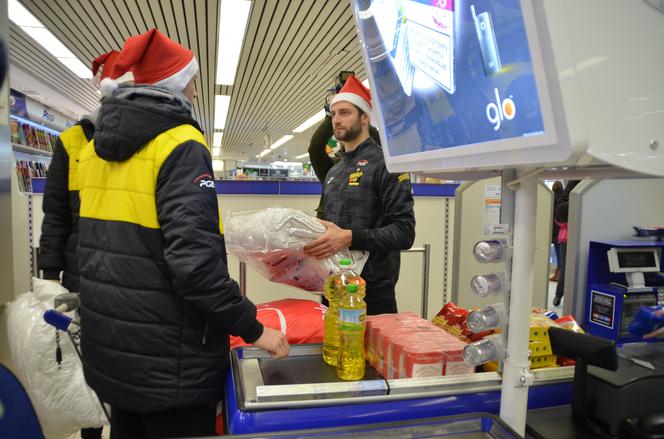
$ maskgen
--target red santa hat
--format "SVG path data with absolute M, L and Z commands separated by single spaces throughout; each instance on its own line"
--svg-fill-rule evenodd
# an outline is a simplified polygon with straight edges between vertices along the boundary
M 92 66 L 93 80 L 97 86 L 100 86 L 101 81 L 110 77 L 113 67 L 120 53 L 118 50 L 112 50 L 99 56 L 93 60 Z M 120 77 L 114 80 L 118 84 L 134 81 L 132 72 L 128 71 Z M 102 91 L 102 95 L 106 96 Z
M 371 113 L 371 95 L 369 90 L 353 75 L 350 75 L 347 79 L 344 85 L 336 96 L 335 95 L 330 104 L 330 109 L 336 103 L 342 101 L 350 102 L 359 108 L 367 114 Z
M 178 91 L 182 91 L 198 71 L 198 64 L 193 52 L 172 40 L 155 28 L 145 33 L 128 38 L 121 53 L 117 57 L 108 77 L 101 81 L 102 93 L 111 91 L 117 87 L 119 79 L 130 70 L 133 74 L 134 82 L 138 84 L 149 84 L 167 88 Z

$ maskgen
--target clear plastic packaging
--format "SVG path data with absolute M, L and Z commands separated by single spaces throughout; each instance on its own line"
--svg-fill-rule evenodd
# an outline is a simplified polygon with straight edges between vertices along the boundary
M 344 258 L 349 258 L 352 262 L 351 269 L 356 273 L 361 273 L 370 253 L 361 251 L 342 250 L 332 257 L 320 260 L 306 255 L 303 250 L 307 244 L 324 234 L 326 228 L 314 218 L 304 212 L 293 209 L 272 207 L 258 211 L 231 212 L 224 224 L 226 244 L 229 252 L 251 266 L 267 279 L 274 282 L 289 285 L 319 294 L 322 293 L 325 279 L 330 275 L 340 270 L 339 261 Z
M 473 254 L 478 262 L 485 263 L 500 262 L 504 260 L 507 254 L 507 244 L 505 240 L 488 240 L 477 242 L 473 250 Z
M 481 332 L 502 327 L 505 323 L 506 319 L 506 313 L 505 306 L 502 302 L 498 304 L 490 305 L 482 309 L 470 312 L 467 319 L 466 324 L 469 329 L 475 333 Z
M 464 348 L 463 355 L 464 360 L 467 365 L 474 367 L 481 365 L 490 361 L 498 361 L 501 357 L 503 353 L 503 347 L 502 336 L 499 334 L 493 334 L 479 341 L 469 344 Z
M 481 297 L 486 297 L 490 295 L 497 295 L 506 292 L 507 288 L 506 273 L 490 273 L 488 274 L 475 275 L 471 280 L 471 291 Z

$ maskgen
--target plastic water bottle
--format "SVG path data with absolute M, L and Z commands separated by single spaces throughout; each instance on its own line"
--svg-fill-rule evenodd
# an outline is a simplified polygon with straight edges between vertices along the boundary
M 479 341 L 466 345 L 463 352 L 463 356 L 464 362 L 470 366 L 475 367 L 490 361 L 499 360 L 503 352 L 503 345 L 500 333 L 494 335 L 490 335 Z
M 467 327 L 474 333 L 479 333 L 488 330 L 498 328 L 504 325 L 506 320 L 506 312 L 504 303 L 490 305 L 482 309 L 471 312 L 468 316 L 466 322 Z
M 487 274 L 475 275 L 471 280 L 471 290 L 480 297 L 486 297 L 490 295 L 495 295 L 506 292 L 507 286 L 506 277 L 505 273 L 491 273 Z
M 325 316 L 324 329 L 323 358 L 326 363 L 336 367 L 338 363 L 339 333 L 339 304 L 346 292 L 347 285 L 354 284 L 358 285 L 358 292 L 363 298 L 366 291 L 366 284 L 364 280 L 350 269 L 352 262 L 350 259 L 341 259 L 339 263 L 342 270 L 328 277 L 324 283 L 324 294 L 329 303 L 327 312 Z
M 352 284 L 347 286 L 347 293 L 339 305 L 339 331 L 340 335 L 339 356 L 337 371 L 339 377 L 343 380 L 359 380 L 364 377 L 365 367 L 364 345 L 366 325 L 366 304 L 361 296 L 358 292 L 358 285 Z

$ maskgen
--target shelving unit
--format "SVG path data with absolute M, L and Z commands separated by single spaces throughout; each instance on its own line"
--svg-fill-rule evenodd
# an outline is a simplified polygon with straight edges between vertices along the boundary
M 14 151 L 28 154 L 40 156 L 48 158 L 52 158 L 53 153 L 36 148 L 16 143 L 11 143 L 12 147 Z

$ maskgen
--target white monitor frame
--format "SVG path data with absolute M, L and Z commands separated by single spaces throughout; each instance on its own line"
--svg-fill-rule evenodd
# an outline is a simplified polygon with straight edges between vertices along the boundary
M 615 247 L 610 249 L 607 253 L 608 262 L 610 271 L 614 273 L 654 272 L 658 272 L 661 270 L 660 265 L 660 257 L 661 249 L 653 247 L 629 248 L 623 248 Z M 645 252 L 652 252 L 654 255 L 655 265 L 647 267 L 630 267 L 626 268 L 620 267 L 618 256 L 621 253 L 642 253 Z
M 521 8 L 529 46 L 544 128 L 544 133 L 536 136 L 525 136 L 457 146 L 408 154 L 391 156 L 388 148 L 383 148 L 388 168 L 393 172 L 405 172 L 481 169 L 498 169 L 517 166 L 560 162 L 569 158 L 572 152 L 569 141 L 560 138 L 557 123 L 563 123 L 564 118 L 554 116 L 554 106 L 557 112 L 563 111 L 557 82 L 550 86 L 550 81 L 557 81 L 558 78 L 549 78 L 545 66 L 543 52 L 550 53 L 548 35 L 541 36 L 532 2 L 528 0 L 520 0 Z M 381 140 L 384 145 L 388 144 L 385 136 L 386 130 L 379 115 L 377 122 L 380 128 Z M 373 90 L 375 84 L 372 69 L 367 67 L 368 76 Z M 382 114 L 381 102 L 373 101 L 378 115 Z M 364 49 L 362 53 L 366 66 L 372 66 Z M 353 9 L 359 25 L 359 20 L 356 2 L 353 0 Z M 359 38 L 364 45 L 362 31 Z M 551 93 L 553 87 L 555 96 Z

